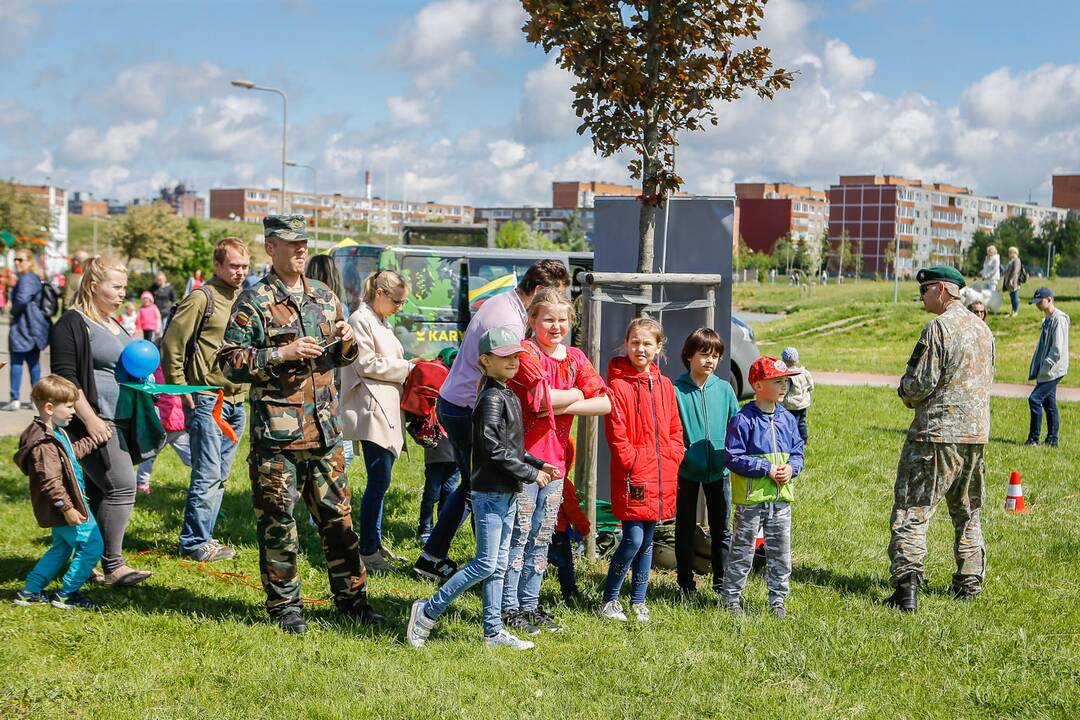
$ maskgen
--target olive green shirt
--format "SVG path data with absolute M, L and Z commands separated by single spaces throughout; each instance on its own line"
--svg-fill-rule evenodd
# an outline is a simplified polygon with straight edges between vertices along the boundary
M 195 344 L 191 357 L 186 357 L 188 343 L 206 311 L 207 299 L 204 292 L 194 291 L 181 300 L 174 315 L 170 318 L 161 344 L 162 354 L 162 368 L 166 382 L 171 384 L 210 385 L 222 387 L 225 401 L 232 403 L 244 402 L 249 386 L 228 381 L 215 361 L 223 342 L 224 334 L 230 318 L 234 302 L 241 292 L 214 276 L 205 285 L 213 295 L 214 301 L 212 315 L 207 319 Z

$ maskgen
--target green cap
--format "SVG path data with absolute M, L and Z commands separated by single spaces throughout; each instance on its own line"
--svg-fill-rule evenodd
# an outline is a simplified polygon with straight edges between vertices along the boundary
M 478 353 L 482 355 L 489 353 L 503 357 L 527 351 L 521 344 L 520 333 L 513 328 L 508 326 L 491 328 L 482 335 L 479 341 Z
M 946 282 L 955 284 L 960 288 L 964 287 L 966 283 L 964 276 L 954 268 L 950 266 L 940 265 L 920 269 L 916 275 L 916 279 L 920 285 L 932 282 Z
M 263 219 L 264 236 L 267 240 L 272 236 L 285 241 L 309 241 L 307 230 L 307 220 L 303 215 L 295 214 L 293 215 L 268 215 Z

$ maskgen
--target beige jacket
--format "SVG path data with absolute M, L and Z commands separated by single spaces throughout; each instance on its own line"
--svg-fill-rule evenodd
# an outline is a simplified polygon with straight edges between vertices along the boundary
M 403 348 L 389 323 L 379 318 L 367 303 L 361 301 L 359 309 L 348 318 L 355 333 L 359 351 L 356 361 L 341 369 L 341 392 L 340 409 L 344 439 L 369 441 L 391 451 L 398 457 L 404 445 L 403 422 L 400 406 L 403 385 L 412 364 L 404 358 Z

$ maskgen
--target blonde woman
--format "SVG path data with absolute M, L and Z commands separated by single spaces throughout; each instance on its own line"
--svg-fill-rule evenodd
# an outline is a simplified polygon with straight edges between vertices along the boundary
M 72 308 L 63 314 L 54 326 L 51 337 L 51 368 L 53 372 L 73 382 L 79 390 L 76 411 L 68 430 L 74 441 L 89 436 L 102 445 L 80 462 L 88 480 L 87 493 L 105 543 L 102 566 L 105 575 L 97 581 L 107 586 L 129 586 L 145 580 L 151 573 L 133 569 L 125 564 L 122 553 L 123 539 L 135 500 L 136 482 L 131 458 L 120 446 L 113 420 L 119 392 L 115 371 L 122 350 L 132 339 L 115 317 L 125 298 L 128 272 L 124 263 L 106 256 L 96 256 L 87 263 Z
M 1001 276 L 1000 259 L 995 245 L 988 245 L 986 249 L 986 254 L 983 266 L 980 274 L 983 280 L 990 286 L 996 288 L 998 282 Z
M 9 403 L 3 406 L 3 410 L 17 410 L 21 408 L 20 397 L 23 363 L 27 365 L 32 387 L 40 380 L 39 358 L 41 351 L 47 347 L 50 333 L 50 321 L 41 310 L 40 303 L 44 288 L 36 258 L 27 250 L 21 249 L 15 252 L 14 263 L 17 281 L 11 294 L 11 322 L 8 341 L 11 360 L 10 377 L 11 394 Z
M 390 485 L 393 465 L 405 445 L 400 404 L 403 384 L 413 364 L 404 358 L 404 350 L 388 321 L 391 316 L 400 311 L 406 300 L 408 289 L 402 276 L 394 270 L 380 270 L 365 279 L 361 305 L 349 318 L 359 350 L 357 359 L 342 370 L 342 390 L 341 413 L 345 441 L 360 441 L 368 479 L 360 504 L 359 535 L 360 551 L 366 567 L 370 570 L 387 572 L 393 569 L 390 562 L 395 556 L 382 546 L 381 534 L 384 497 Z
M 1012 311 L 1010 317 L 1018 315 L 1019 305 L 1019 288 L 1022 265 L 1017 247 L 1013 246 L 1008 248 L 1008 262 L 1005 269 L 1003 277 L 1003 290 L 1009 292 Z

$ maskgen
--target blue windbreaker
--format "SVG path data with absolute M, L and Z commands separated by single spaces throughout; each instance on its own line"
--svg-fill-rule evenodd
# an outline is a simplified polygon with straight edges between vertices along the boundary
M 793 470 L 793 480 L 803 469 L 803 444 L 794 416 L 779 404 L 773 414 L 765 414 L 754 401 L 746 404 L 730 422 L 727 431 L 725 459 L 731 474 L 732 501 L 737 504 L 758 504 L 768 502 L 793 502 L 793 481 L 779 487 L 767 474 L 773 465 L 790 464 Z

